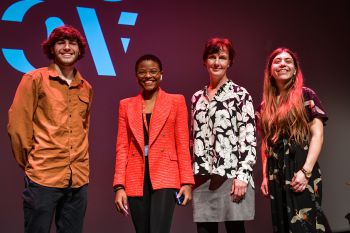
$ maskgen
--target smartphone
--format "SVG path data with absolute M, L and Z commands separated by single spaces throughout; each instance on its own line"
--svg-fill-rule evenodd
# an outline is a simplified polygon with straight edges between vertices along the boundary
M 178 193 L 178 191 L 177 191 L 173 194 L 175 195 L 176 203 L 179 205 L 181 205 L 184 200 L 184 195 L 183 194 L 179 197 L 177 197 Z

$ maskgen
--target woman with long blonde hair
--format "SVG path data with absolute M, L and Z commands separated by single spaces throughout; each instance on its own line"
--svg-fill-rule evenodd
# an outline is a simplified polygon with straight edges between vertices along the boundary
M 322 185 L 320 169 L 317 162 L 323 142 L 323 127 L 328 118 L 319 99 L 313 90 L 303 86 L 303 77 L 297 57 L 289 48 L 278 48 L 272 52 L 267 61 L 264 78 L 263 95 L 263 100 L 256 114 L 257 119 L 262 139 L 262 161 L 263 179 L 260 191 L 266 196 L 270 196 L 273 226 L 273 232 L 331 232 L 328 223 L 321 209 Z

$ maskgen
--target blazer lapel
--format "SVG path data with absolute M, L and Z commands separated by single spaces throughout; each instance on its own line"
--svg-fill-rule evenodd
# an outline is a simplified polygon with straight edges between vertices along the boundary
M 143 130 L 142 109 L 142 97 L 140 93 L 139 95 L 135 97 L 133 101 L 129 103 L 127 114 L 128 119 L 130 128 L 131 128 L 132 133 L 136 139 L 136 140 L 140 146 L 141 149 L 144 150 L 144 134 Z
M 154 108 L 152 112 L 152 113 L 149 132 L 149 145 L 151 146 L 159 134 L 165 123 L 170 113 L 171 107 L 171 101 L 169 97 L 162 89 L 160 89 L 158 94 Z

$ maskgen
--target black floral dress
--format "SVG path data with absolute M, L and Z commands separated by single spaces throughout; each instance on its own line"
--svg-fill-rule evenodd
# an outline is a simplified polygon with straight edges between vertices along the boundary
M 267 161 L 268 171 L 269 188 L 271 203 L 271 207 L 273 226 L 273 232 L 284 233 L 312 233 L 331 232 L 326 217 L 321 209 L 322 189 L 322 182 L 320 168 L 317 161 L 313 169 L 311 177 L 305 191 L 299 193 L 291 191 L 290 184 L 295 172 L 296 173 L 304 166 L 308 151 L 308 142 L 302 145 L 298 144 L 293 140 L 289 140 L 288 134 L 280 137 L 278 141 L 270 145 L 269 150 L 270 156 Z M 303 91 L 304 103 L 310 123 L 315 118 L 319 118 L 325 123 L 328 118 L 317 96 L 314 91 L 304 86 Z M 259 119 L 259 112 L 257 116 Z

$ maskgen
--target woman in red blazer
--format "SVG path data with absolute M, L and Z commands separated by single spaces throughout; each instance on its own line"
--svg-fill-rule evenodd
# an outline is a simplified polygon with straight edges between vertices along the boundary
M 119 106 L 119 120 L 116 151 L 116 160 L 113 186 L 116 192 L 115 199 L 116 209 L 127 216 L 129 206 L 136 233 L 163 233 L 170 232 L 172 217 L 175 204 L 175 191 L 179 191 L 177 197 L 183 196 L 182 205 L 186 205 L 192 198 L 192 186 L 194 182 L 192 173 L 189 149 L 188 114 L 185 100 L 182 95 L 168 94 L 159 87 L 162 77 L 162 64 L 158 57 L 151 55 L 144 55 L 137 60 L 135 67 L 137 80 L 142 89 L 141 93 L 137 96 L 121 100 Z

